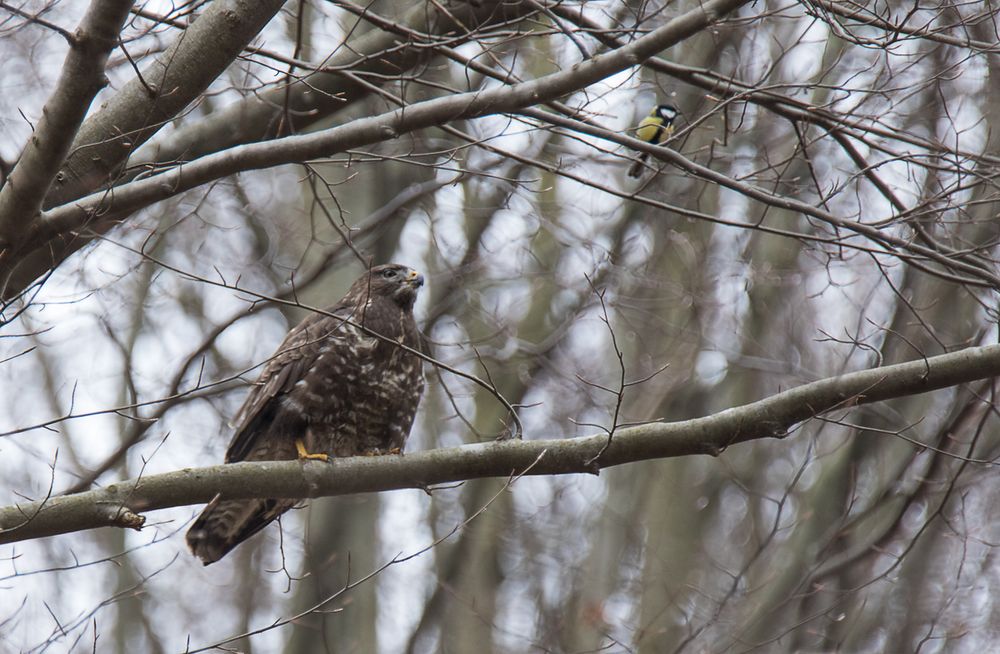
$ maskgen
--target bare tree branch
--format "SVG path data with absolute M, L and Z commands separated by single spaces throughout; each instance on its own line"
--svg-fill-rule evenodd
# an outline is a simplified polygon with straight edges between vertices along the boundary
M 621 49 L 598 56 L 575 67 L 514 85 L 438 98 L 313 134 L 291 136 L 263 143 L 238 146 L 173 169 L 151 178 L 139 180 L 109 192 L 99 192 L 45 213 L 30 237 L 37 243 L 48 243 L 60 236 L 83 228 L 96 216 L 111 210 L 118 214 L 131 211 L 216 179 L 238 172 L 317 158 L 390 139 L 420 129 L 456 120 L 519 110 L 528 106 L 552 100 L 600 81 L 688 38 L 748 1 L 744 0 L 711 0 L 703 5 L 682 15 Z M 4 298 L 10 297 L 52 265 L 52 259 L 31 264 L 31 269 L 24 268 L 4 290 Z M 90 240 L 85 234 L 76 239 Z
M 85 122 L 73 144 L 73 150 L 62 169 L 63 177 L 46 198 L 45 207 L 60 205 L 102 185 L 134 150 L 203 93 L 283 6 L 285 0 L 223 0 L 210 3 L 204 11 L 186 30 L 179 34 L 173 44 L 138 76 L 126 85 L 98 112 Z
M 21 230 L 36 218 L 45 197 L 63 162 L 95 96 L 107 83 L 105 68 L 109 55 L 118 42 L 120 33 L 133 0 L 94 0 L 74 34 L 55 89 L 42 110 L 42 115 L 8 179 L 0 192 L 0 250 L 14 246 L 20 239 Z
M 426 58 L 432 43 L 400 40 L 399 33 L 382 28 L 370 30 L 322 62 L 317 71 L 291 84 L 252 95 L 180 129 L 169 138 L 156 140 L 140 150 L 130 162 L 133 175 L 154 167 L 191 159 L 240 144 L 293 134 L 368 96 L 368 91 L 353 75 L 389 79 L 411 69 Z M 475 38 L 480 30 L 508 21 L 519 20 L 535 9 L 527 3 L 475 2 L 418 4 L 392 25 L 408 35 L 423 34 L 438 36 L 442 42 L 456 46 Z M 348 1 L 337 4 L 367 20 L 376 16 L 367 9 Z
M 80 128 L 71 146 L 64 146 L 45 159 L 46 176 L 31 185 L 31 206 L 54 207 L 102 186 L 112 176 L 134 150 L 203 93 L 282 7 L 284 0 L 221 0 L 211 4 L 166 51 L 80 126 L 87 105 L 76 106 L 76 115 L 57 131 L 67 141 Z M 0 286 L 4 298 L 16 297 L 36 278 L 91 240 L 71 237 L 50 240 L 41 247 L 32 234 L 37 222 L 33 219 L 38 209 L 24 214 L 23 201 L 0 203 L 0 245 L 13 244 L 0 252 Z M 118 26 L 122 24 L 132 3 L 118 0 L 124 13 Z M 12 178 L 3 191 L 10 194 L 16 180 Z M 116 43 L 119 36 L 116 29 L 112 38 Z M 26 254 L 28 266 L 21 265 Z
M 283 5 L 283 0 L 252 4 L 253 12 L 240 7 L 246 0 L 228 0 L 214 3 L 180 34 L 174 44 L 84 125 L 60 178 L 43 205 L 49 208 L 70 202 L 109 183 L 119 183 L 157 166 L 182 161 L 244 143 L 293 133 L 364 97 L 365 88 L 339 70 L 350 69 L 382 77 L 408 70 L 427 57 L 429 44 L 400 43 L 397 34 L 373 29 L 330 58 L 320 71 L 290 85 L 257 93 L 140 150 L 130 166 L 131 173 L 118 169 L 140 145 L 199 96 Z M 415 6 L 399 23 L 404 29 L 439 34 L 449 43 L 460 44 L 474 37 L 477 32 L 467 29 L 522 18 L 535 9 L 499 2 Z M 24 290 L 32 281 L 120 221 L 121 215 L 90 215 L 89 234 L 42 241 L 17 233 L 31 252 L 19 259 L 0 259 L 2 297 L 9 300 Z M 232 27 L 227 16 L 235 16 L 241 20 Z M 460 28 L 459 36 L 442 36 Z M 120 173 L 122 178 L 115 182 L 109 177 Z M 350 6 L 364 14 L 364 9 Z
M 571 439 L 496 442 L 414 453 L 406 456 L 354 457 L 326 463 L 292 461 L 240 463 L 184 470 L 115 483 L 103 489 L 0 508 L 0 543 L 9 543 L 106 526 L 141 528 L 144 519 L 139 512 L 206 502 L 217 496 L 229 499 L 262 497 L 303 498 L 410 488 L 427 488 L 436 484 L 488 477 L 506 477 L 519 474 L 539 475 L 597 473 L 600 469 L 645 460 L 701 454 L 717 455 L 732 445 L 757 439 L 785 437 L 794 425 L 827 412 L 945 388 L 1000 375 L 1000 345 L 993 344 L 905 363 L 846 374 L 810 383 L 743 406 L 702 418 L 672 423 L 652 423 L 618 430 L 609 446 L 606 433 Z

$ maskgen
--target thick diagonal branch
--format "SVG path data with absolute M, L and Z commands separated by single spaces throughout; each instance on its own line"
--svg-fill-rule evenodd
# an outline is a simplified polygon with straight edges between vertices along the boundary
M 627 69 L 697 33 L 749 0 L 709 0 L 703 4 L 621 49 L 585 61 L 572 68 L 515 85 L 438 98 L 313 134 L 292 136 L 268 142 L 238 146 L 197 160 L 148 179 L 139 180 L 107 192 L 100 192 L 45 213 L 31 238 L 41 246 L 13 272 L 2 297 L 10 299 L 59 262 L 51 252 L 66 253 L 90 240 L 96 233 L 82 232 L 95 217 L 113 212 L 120 217 L 150 203 L 236 172 L 317 158 L 358 147 L 388 140 L 413 131 L 458 120 L 504 112 L 515 112 L 525 107 L 558 99 Z M 58 244 L 64 238 L 72 238 L 72 246 Z
M 314 72 L 295 82 L 250 95 L 199 120 L 183 126 L 169 137 L 150 142 L 131 159 L 126 179 L 142 170 L 189 160 L 241 144 L 255 142 L 300 132 L 370 94 L 370 90 L 358 82 L 359 76 L 366 79 L 394 79 L 426 61 L 433 52 L 431 42 L 407 42 L 396 32 L 383 29 L 371 29 L 331 56 Z M 425 34 L 453 46 L 475 39 L 481 30 L 520 19 L 534 11 L 530 3 L 493 0 L 480 2 L 417 3 L 394 24 L 402 33 Z M 343 4 L 356 9 L 362 17 L 374 17 L 371 13 L 348 2 Z
M 71 153 L 64 164 L 60 178 L 44 201 L 47 208 L 62 204 L 98 188 L 113 175 L 135 149 L 197 99 L 225 70 L 280 10 L 286 0 L 217 0 L 208 5 L 202 14 L 176 38 L 174 42 L 146 68 L 103 105 L 102 109 L 86 120 L 73 143 Z
M 45 197 L 68 153 L 75 137 L 95 96 L 107 83 L 105 68 L 109 55 L 116 45 L 133 0 L 94 0 L 74 34 L 56 86 L 43 108 L 41 117 L 0 194 L 0 250 L 16 247 L 26 226 L 38 215 Z
M 702 5 L 672 20 L 667 24 L 621 49 L 595 57 L 574 67 L 517 84 L 437 98 L 375 116 L 355 120 L 348 124 L 311 134 L 291 136 L 263 143 L 245 145 L 205 157 L 150 178 L 136 181 L 108 192 L 90 195 L 74 203 L 46 212 L 39 226 L 38 238 L 43 241 L 83 227 L 92 215 L 108 211 L 127 212 L 234 173 L 318 158 L 395 138 L 402 134 L 454 121 L 499 113 L 511 113 L 536 104 L 548 102 L 596 83 L 692 36 L 749 0 L 710 0 Z
M 355 457 L 326 463 L 289 461 L 242 463 L 184 470 L 116 483 L 103 489 L 0 508 L 0 544 L 107 526 L 138 528 L 142 523 L 140 512 L 207 502 L 217 495 L 229 499 L 260 497 L 302 498 L 412 488 L 477 478 L 580 473 L 595 473 L 604 468 L 645 460 L 700 454 L 716 455 L 732 445 L 756 439 L 782 437 L 796 424 L 831 411 L 940 389 L 1000 375 L 1000 345 L 989 345 L 900 364 L 851 373 L 807 384 L 756 402 L 705 417 L 676 423 L 653 423 L 617 430 L 610 445 L 606 434 L 570 439 L 498 442 L 422 452 L 403 456 Z

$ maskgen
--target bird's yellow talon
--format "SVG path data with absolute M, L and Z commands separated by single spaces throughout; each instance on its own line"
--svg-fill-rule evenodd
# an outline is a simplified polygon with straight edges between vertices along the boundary
M 326 453 L 312 453 L 308 452 L 302 439 L 296 439 L 295 444 L 299 459 L 310 460 L 320 460 L 326 462 L 328 462 L 330 458 Z

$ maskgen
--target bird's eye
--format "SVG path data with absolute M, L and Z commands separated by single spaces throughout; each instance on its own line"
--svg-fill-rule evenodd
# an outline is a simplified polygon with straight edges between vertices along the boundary
M 387 279 L 394 279 L 397 275 L 397 271 L 394 269 L 387 269 L 382 272 L 382 276 Z

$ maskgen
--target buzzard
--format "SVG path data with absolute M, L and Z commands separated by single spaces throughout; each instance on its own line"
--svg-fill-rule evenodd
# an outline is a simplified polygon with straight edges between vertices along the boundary
M 237 427 L 226 454 L 225 463 L 261 460 L 314 459 L 400 452 L 408 435 L 424 385 L 421 359 L 412 351 L 421 349 L 421 340 L 412 312 L 418 289 L 424 282 L 422 275 L 403 265 L 390 264 L 374 267 L 355 281 L 345 297 L 324 313 L 313 313 L 291 330 L 263 370 L 233 422 Z M 216 500 L 208 504 L 186 535 L 189 548 L 206 565 L 215 562 L 297 503 L 294 499 Z

